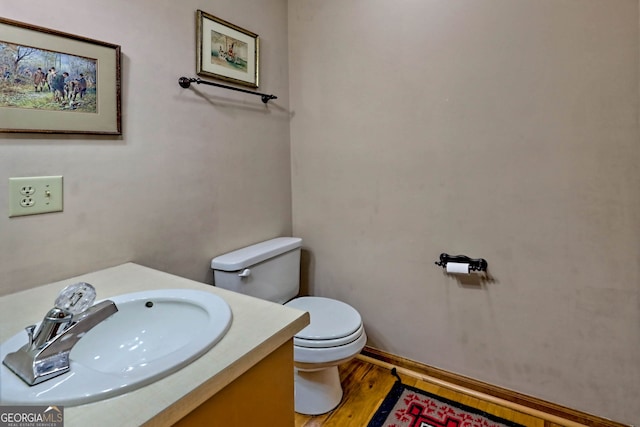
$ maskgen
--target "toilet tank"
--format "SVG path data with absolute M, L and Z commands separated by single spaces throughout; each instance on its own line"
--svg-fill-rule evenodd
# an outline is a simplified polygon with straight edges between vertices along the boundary
M 211 260 L 211 267 L 214 271 L 214 285 L 226 289 L 281 304 L 295 297 L 299 293 L 300 254 L 302 239 L 293 237 L 280 237 L 248 246 L 219 256 Z

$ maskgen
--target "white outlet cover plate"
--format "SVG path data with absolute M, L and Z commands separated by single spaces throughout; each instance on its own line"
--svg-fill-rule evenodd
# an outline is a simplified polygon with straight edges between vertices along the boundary
M 9 217 L 39 214 L 53 212 L 58 212 L 63 210 L 63 176 L 42 176 L 40 177 L 21 177 L 9 178 Z

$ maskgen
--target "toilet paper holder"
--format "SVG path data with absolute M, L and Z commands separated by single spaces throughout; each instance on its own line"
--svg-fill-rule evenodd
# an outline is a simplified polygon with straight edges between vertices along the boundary
M 436 265 L 446 268 L 447 262 L 464 263 L 469 263 L 469 271 L 487 271 L 488 264 L 486 260 L 482 258 L 474 259 L 464 255 L 450 255 L 445 253 L 441 253 L 438 261 L 435 262 Z

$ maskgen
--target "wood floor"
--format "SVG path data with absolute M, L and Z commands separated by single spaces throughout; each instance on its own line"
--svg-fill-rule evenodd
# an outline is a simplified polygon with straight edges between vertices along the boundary
M 342 427 L 366 427 L 370 419 L 396 380 L 387 368 L 357 358 L 339 368 L 344 391 L 343 401 L 337 409 L 327 414 L 316 416 L 309 416 L 297 414 L 295 419 L 296 427 L 325 427 L 329 426 Z M 400 374 L 404 384 L 410 385 L 471 406 L 512 421 L 531 427 L 545 427 L 545 421 L 513 410 L 435 385 L 411 376 Z
M 337 409 L 327 414 L 316 416 L 308 416 L 296 413 L 295 427 L 366 427 L 377 408 L 391 388 L 396 379 L 391 375 L 389 367 L 375 363 L 365 356 L 359 356 L 350 362 L 340 366 L 340 375 L 344 390 L 344 397 Z M 576 426 L 581 425 L 574 422 L 564 422 L 558 423 L 558 420 L 550 420 L 527 413 L 486 400 L 479 398 L 477 393 L 467 393 L 421 379 L 419 374 L 413 375 L 405 370 L 400 372 L 403 384 L 410 385 L 482 410 L 486 412 L 518 423 L 528 427 L 539 427 Z

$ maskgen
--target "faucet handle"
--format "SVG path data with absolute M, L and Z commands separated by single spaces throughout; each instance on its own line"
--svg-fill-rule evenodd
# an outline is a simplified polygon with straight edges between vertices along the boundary
M 72 314 L 78 314 L 83 312 L 93 305 L 93 303 L 96 297 L 96 289 L 91 285 L 84 282 L 80 282 L 70 285 L 69 285 L 62 290 L 56 299 L 55 303 L 55 307 L 59 309 L 64 310 Z

